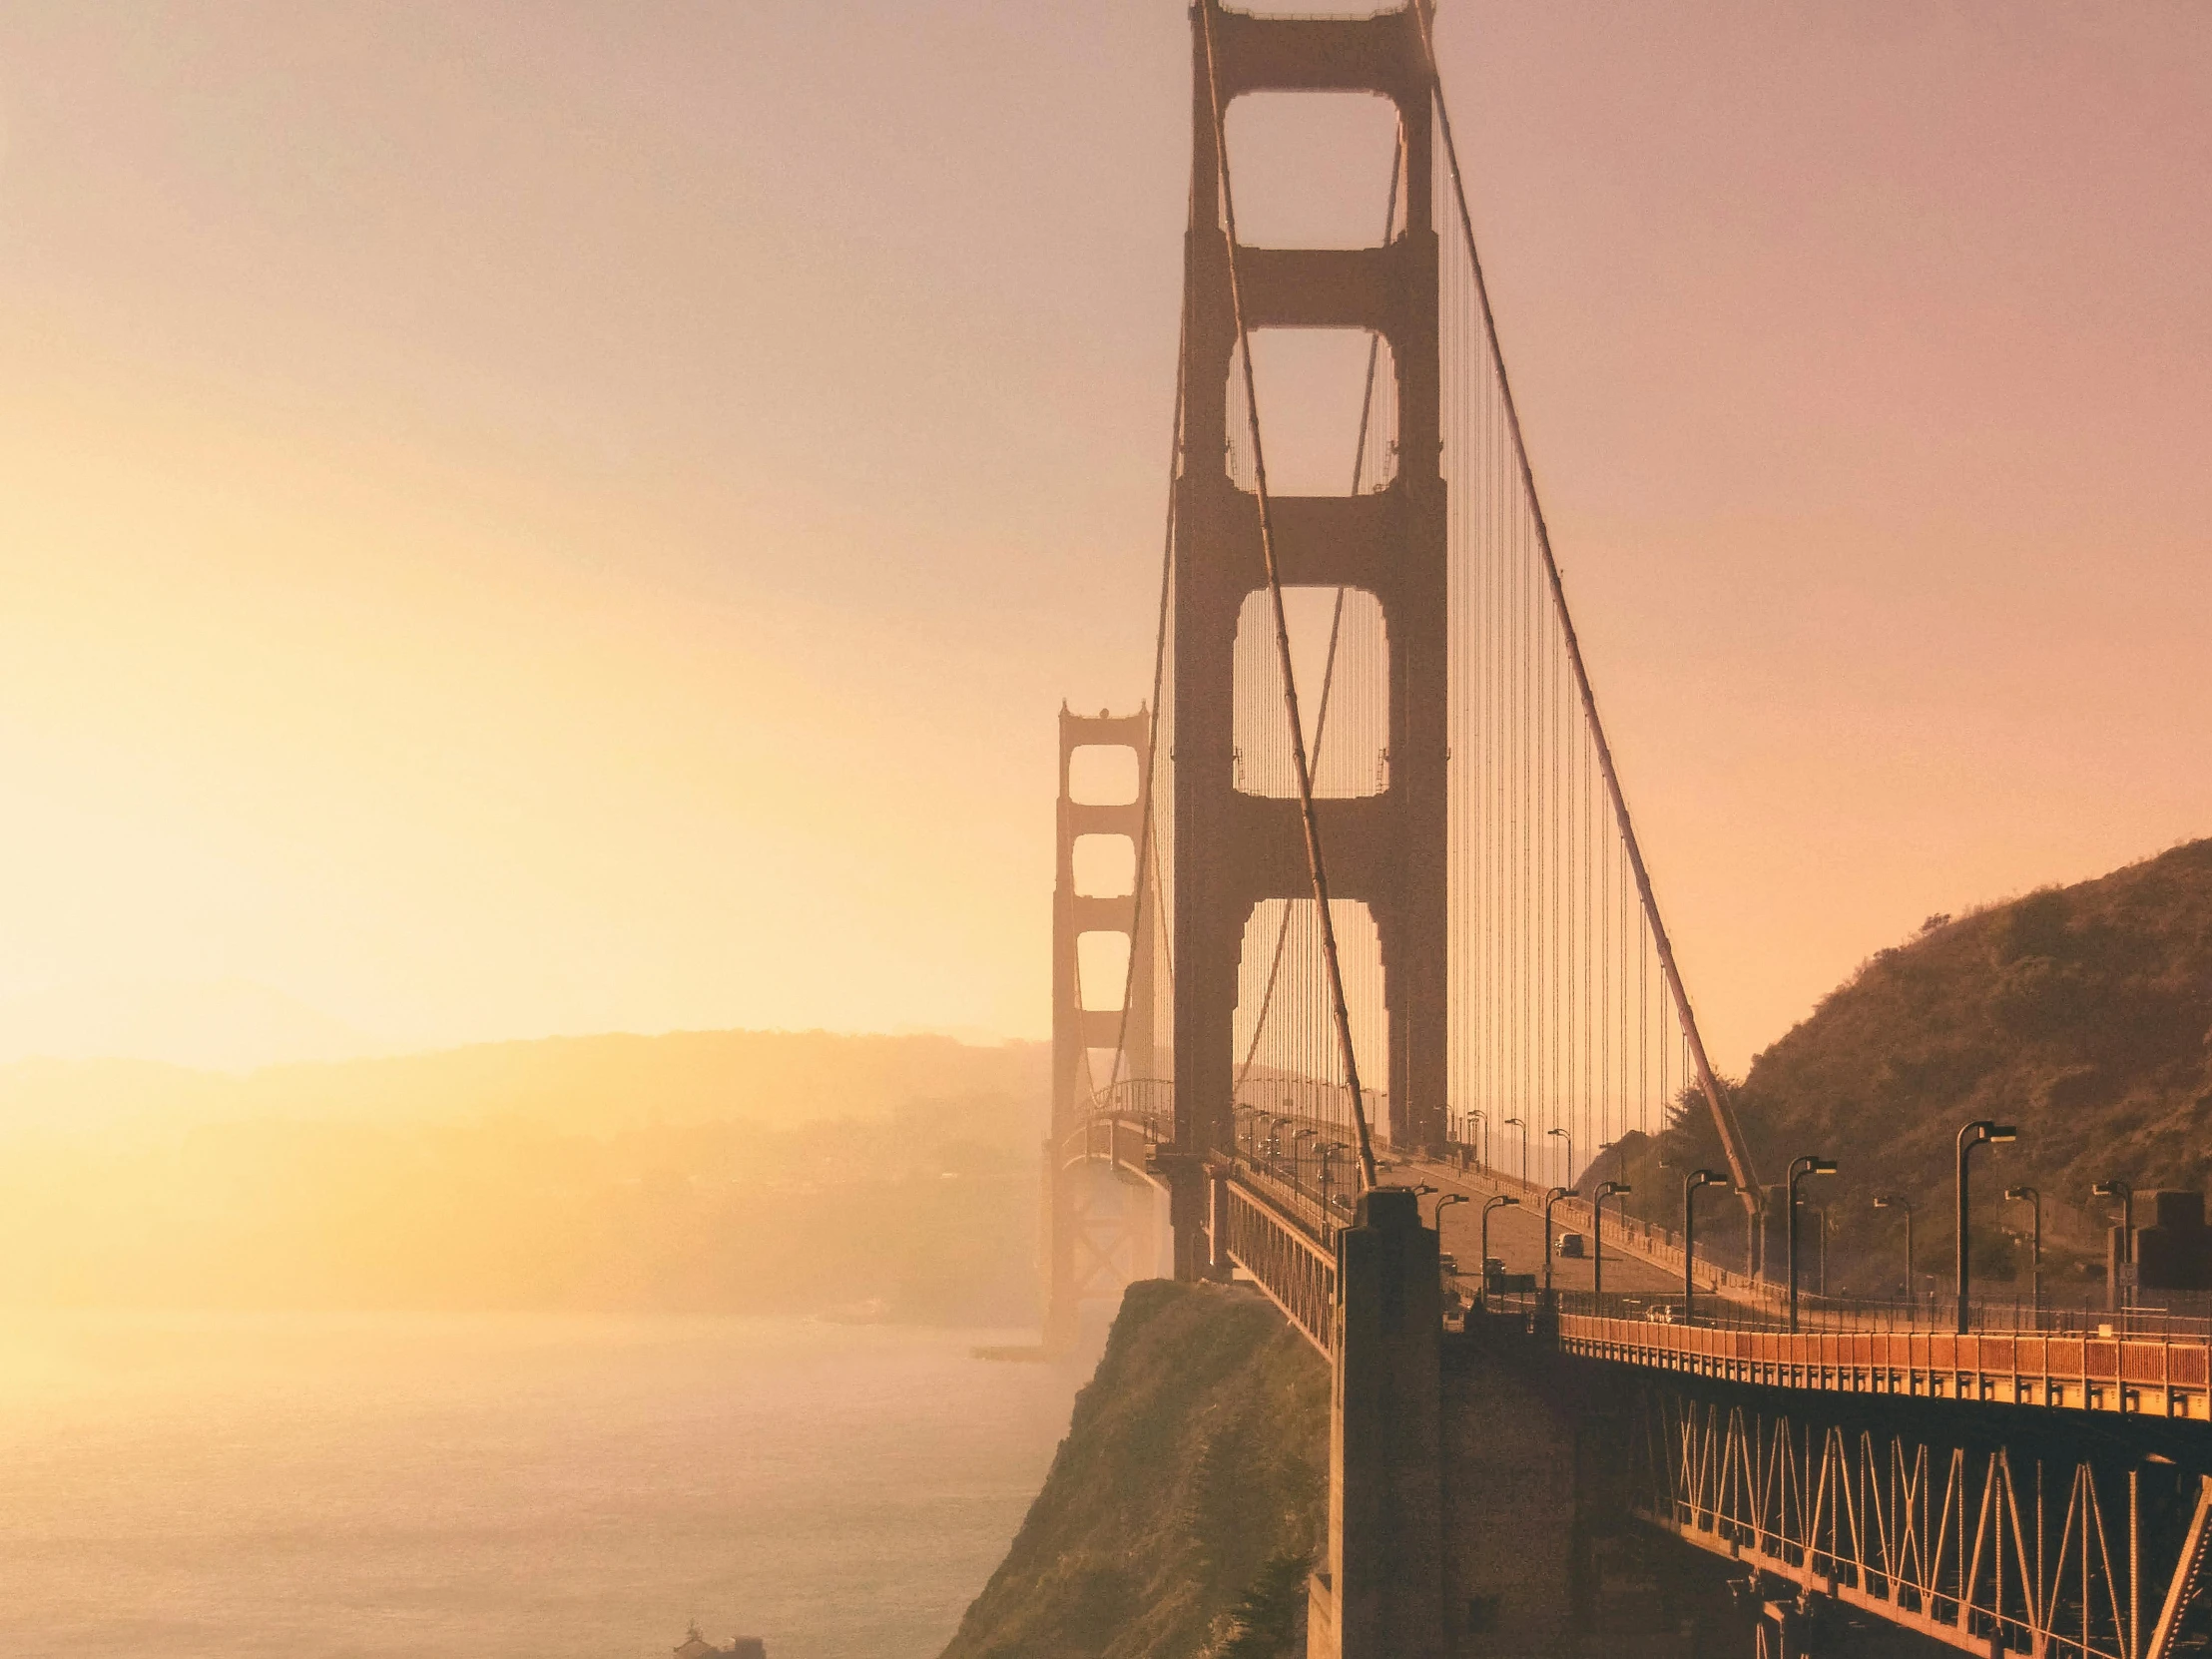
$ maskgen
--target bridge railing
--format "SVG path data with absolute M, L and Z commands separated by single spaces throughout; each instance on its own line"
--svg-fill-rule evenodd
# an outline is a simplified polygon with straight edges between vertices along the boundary
M 1172 1119 L 1132 1110 L 1102 1108 L 1079 1119 L 1066 1130 L 1059 1143 L 1058 1156 L 1064 1166 L 1089 1161 L 1110 1162 L 1140 1174 L 1147 1174 L 1156 1151 L 1173 1133 Z
M 1837 1317 L 1791 1332 L 1782 1321 L 1719 1310 L 1685 1322 L 1665 1297 L 1561 1291 L 1551 1296 L 1485 1296 L 1476 1315 L 1552 1321 L 1561 1350 L 1592 1359 L 1762 1385 L 2212 1420 L 2212 1341 L 2203 1336 L 2112 1330 L 2066 1333 L 1988 1325 L 1962 1334 L 1922 1324 L 1886 1325 Z
M 2035 1308 L 2026 1300 L 1989 1299 L 1968 1304 L 1968 1331 L 1981 1334 L 2063 1336 L 2097 1340 L 2169 1342 L 2212 1345 L 2212 1321 L 2162 1308 L 2123 1311 Z M 1685 1319 L 1679 1293 L 1640 1291 L 1596 1293 L 1558 1290 L 1550 1303 L 1555 1311 L 1662 1325 L 1692 1324 L 1709 1329 L 1770 1332 L 1787 1330 L 1787 1314 L 1699 1294 L 1694 1319 Z M 1799 1332 L 1955 1333 L 1955 1304 L 1860 1299 L 1801 1298 Z M 1533 1310 L 1544 1302 L 1541 1292 L 1491 1299 L 1499 1309 Z M 1477 1276 L 1468 1272 L 1470 1290 Z
M 1150 1077 L 1118 1078 L 1092 1092 L 1076 1111 L 1079 1117 L 1113 1116 L 1117 1115 L 1149 1118 L 1173 1122 L 1175 1086 L 1172 1080 Z
M 1309 1220 L 1287 1208 L 1281 1188 L 1238 1180 L 1230 1183 L 1226 1196 L 1223 1249 L 1232 1262 L 1249 1274 L 1323 1355 L 1330 1354 L 1335 1335 L 1336 1253 L 1333 1242 L 1315 1235 Z
M 1350 1184 L 1352 1172 L 1341 1167 L 1342 1182 L 1324 1182 L 1318 1171 L 1301 1169 L 1289 1160 L 1253 1154 L 1240 1147 L 1227 1156 L 1242 1181 L 1266 1193 L 1273 1202 L 1295 1220 L 1320 1244 L 1333 1250 L 1336 1233 L 1353 1222 L 1354 1189 Z
M 2095 1308 L 2039 1306 L 2029 1297 L 1975 1299 L 1968 1306 L 1968 1329 L 2126 1339 L 2212 1341 L 2212 1319 L 2181 1309 L 2167 1307 L 2108 1310 Z M 1801 1296 L 1800 1325 L 1805 1328 L 1955 1331 L 1957 1310 L 1953 1299 L 1852 1299 Z

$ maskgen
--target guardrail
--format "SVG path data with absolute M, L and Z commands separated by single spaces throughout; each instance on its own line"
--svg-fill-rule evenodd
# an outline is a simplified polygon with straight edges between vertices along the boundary
M 1836 1327 L 1796 1332 L 1739 1318 L 1685 1325 L 1644 1315 L 1630 1318 L 1620 1299 L 1562 1295 L 1555 1305 L 1559 1348 L 1587 1358 L 1771 1387 L 1905 1395 L 1961 1401 L 2212 1421 L 2212 1342 L 2196 1337 L 1982 1330 L 1963 1335 L 1936 1330 Z M 1510 1311 L 1525 1314 L 1535 1299 L 1519 1299 Z M 1489 1299 L 1487 1309 L 1506 1312 L 1505 1299 Z
M 1281 1206 L 1279 1196 L 1258 1189 L 1242 1178 L 1228 1181 L 1224 1198 L 1225 1254 L 1244 1270 L 1325 1357 L 1333 1351 L 1338 1268 L 1334 1247 L 1316 1239 L 1305 1224 Z

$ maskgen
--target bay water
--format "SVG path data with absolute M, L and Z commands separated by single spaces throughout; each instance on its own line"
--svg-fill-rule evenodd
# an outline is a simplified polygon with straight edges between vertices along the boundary
M 0 1653 L 21 1659 L 127 1651 L 180 1659 L 631 1659 L 669 1653 L 695 1617 L 709 1636 L 762 1635 L 773 1659 L 929 1659 L 1002 1555 L 1045 1474 L 1089 1360 L 1032 1365 L 975 1358 L 978 1346 L 1034 1341 L 1033 1335 L 765 1320 L 659 1317 L 134 1314 L 0 1314 Z

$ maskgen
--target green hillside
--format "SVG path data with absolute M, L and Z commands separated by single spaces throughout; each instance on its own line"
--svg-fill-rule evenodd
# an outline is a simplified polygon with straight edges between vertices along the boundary
M 1095 1377 L 1078 1397 L 1067 1438 L 1007 1557 L 968 1612 L 942 1659 L 1268 1659 L 1303 1650 L 1304 1564 L 1320 1543 L 1326 1518 L 1329 1374 L 1325 1364 L 1270 1304 L 1249 1291 L 1155 1281 L 1130 1286 Z
M 1948 1282 L 1954 1134 L 1961 1123 L 1980 1116 L 2018 1124 L 2019 1143 L 1976 1153 L 1977 1271 L 1991 1277 L 2026 1265 L 2005 1232 L 2026 1227 L 2026 1206 L 1999 1204 L 2004 1186 L 2030 1184 L 2045 1194 L 2046 1269 L 2079 1280 L 2092 1256 L 2101 1274 L 2103 1207 L 2089 1188 L 2113 1176 L 2150 1188 L 2205 1188 L 2212 1166 L 2212 840 L 2200 840 L 2076 886 L 2048 889 L 1954 918 L 1935 916 L 1913 940 L 1879 953 L 1753 1063 L 1735 1098 L 1763 1179 L 1779 1182 L 1791 1157 L 1809 1152 L 1837 1158 L 1842 1172 L 1807 1189 L 1832 1216 L 1830 1288 L 1888 1295 L 1902 1276 L 1902 1229 L 1896 1212 L 1872 1209 L 1876 1194 L 1903 1193 L 1920 1206 L 1918 1267 Z M 1639 1171 L 1664 1219 L 1679 1202 L 1680 1170 L 1720 1159 L 1702 1104 L 1684 1115 L 1661 1149 L 1670 1170 Z

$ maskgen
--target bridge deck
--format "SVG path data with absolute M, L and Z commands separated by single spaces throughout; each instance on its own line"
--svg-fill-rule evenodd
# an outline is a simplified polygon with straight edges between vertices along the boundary
M 1553 1256 L 1557 1338 L 1562 1351 L 1600 1361 L 1778 1388 L 1903 1395 L 1976 1403 L 2212 1420 L 2212 1341 L 2191 1338 L 1985 1330 L 1961 1337 L 1944 1331 L 1857 1328 L 1847 1317 L 1822 1315 L 1829 1328 L 1791 1333 L 1769 1311 L 1774 1294 L 1760 1286 L 1758 1306 L 1745 1306 L 1732 1284 L 1721 1287 L 1728 1304 L 1718 1325 L 1672 1323 L 1679 1269 L 1657 1260 L 1652 1241 L 1618 1237 L 1609 1219 L 1604 1238 L 1606 1294 L 1602 1306 L 1588 1307 L 1595 1262 Z M 1228 1252 L 1325 1354 L 1329 1348 L 1335 1276 L 1332 1230 L 1341 1220 L 1316 1194 L 1253 1164 L 1241 1163 L 1230 1186 Z M 1444 1243 L 1470 1267 L 1478 1258 L 1480 1197 L 1511 1186 L 1445 1166 L 1422 1163 L 1400 1166 L 1443 1190 L 1469 1190 L 1471 1202 L 1444 1210 Z M 1500 1208 L 1492 1214 L 1490 1247 L 1515 1272 L 1536 1271 L 1542 1252 L 1540 1221 L 1526 1208 Z M 1538 1300 L 1515 1298 L 1508 1310 L 1533 1313 Z M 1655 1321 L 1634 1305 L 1646 1300 L 1663 1316 Z M 1715 1281 L 1700 1264 L 1701 1293 Z

